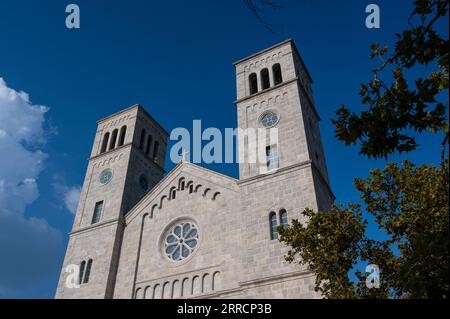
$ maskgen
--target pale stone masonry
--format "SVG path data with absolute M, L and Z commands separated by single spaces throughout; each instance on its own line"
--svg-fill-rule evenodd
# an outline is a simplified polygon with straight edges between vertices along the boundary
M 99 121 L 93 147 L 56 294 L 56 298 L 133 298 L 140 299 L 177 298 L 319 298 L 314 291 L 314 275 L 305 267 L 287 264 L 283 258 L 288 249 L 275 238 L 271 226 L 283 224 L 283 218 L 304 220 L 300 213 L 306 208 L 325 210 L 329 208 L 334 199 L 330 187 L 319 127 L 319 118 L 312 95 L 312 80 L 292 40 L 287 40 L 235 63 L 237 84 L 237 102 L 238 127 L 243 129 L 261 127 L 268 112 L 277 120 L 270 124 L 279 129 L 278 145 L 267 145 L 278 154 L 278 170 L 270 174 L 261 174 L 255 164 L 239 163 L 240 179 L 234 179 L 183 160 L 165 175 L 164 164 L 168 134 L 141 106 L 136 105 Z M 66 266 L 81 265 L 79 288 L 68 288 Z

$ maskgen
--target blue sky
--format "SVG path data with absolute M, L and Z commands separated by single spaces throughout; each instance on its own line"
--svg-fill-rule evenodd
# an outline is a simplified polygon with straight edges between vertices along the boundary
M 235 96 L 235 75 L 232 62 L 290 37 L 294 39 L 313 78 L 316 106 L 322 119 L 321 130 L 332 188 L 338 201 L 346 202 L 358 199 L 352 183 L 354 178 L 367 176 L 369 169 L 384 166 L 385 161 L 368 159 L 359 155 L 357 147 L 347 147 L 334 139 L 334 129 L 330 120 L 341 103 L 360 111 L 359 94 L 360 83 L 370 80 L 373 63 L 369 58 L 369 45 L 373 43 L 392 44 L 394 34 L 403 30 L 413 6 L 411 0 L 371 1 L 280 0 L 281 9 L 262 13 L 274 28 L 274 34 L 267 31 L 238 0 L 218 1 L 149 1 L 145 0 L 105 1 L 74 0 L 81 10 L 81 29 L 75 30 L 65 29 L 65 8 L 69 1 L 46 1 L 1 0 L 0 8 L 0 76 L 3 80 L 3 93 L 14 97 L 14 113 L 0 113 L 0 127 L 14 137 L 11 144 L 0 145 L 0 149 L 13 149 L 18 151 L 0 154 L 0 179 L 16 181 L 17 191 L 0 198 L 0 260 L 0 297 L 53 298 L 54 292 L 73 220 L 74 200 L 83 180 L 98 119 L 137 103 L 141 104 L 169 131 L 176 127 L 191 128 L 193 119 L 202 119 L 202 127 L 236 127 Z M 430 136 L 419 136 L 420 150 L 404 156 L 393 156 L 390 160 L 409 159 L 417 163 L 439 161 L 439 148 Z M 381 7 L 381 29 L 368 30 L 365 26 L 365 5 L 375 3 Z M 238 178 L 237 165 L 214 164 L 207 167 Z M 17 91 L 29 94 L 29 100 Z M 167 171 L 174 165 L 168 162 Z M 372 228 L 371 233 L 376 236 L 376 229 Z

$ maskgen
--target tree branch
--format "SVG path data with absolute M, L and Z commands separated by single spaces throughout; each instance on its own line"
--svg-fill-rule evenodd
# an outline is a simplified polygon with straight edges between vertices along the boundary
M 271 26 L 261 15 L 261 11 L 260 7 L 256 4 L 254 0 L 242 0 L 244 4 L 261 23 L 272 33 L 274 33 L 274 32 Z M 259 0 L 259 3 L 261 7 L 269 7 L 273 9 L 274 10 L 280 9 L 281 7 L 282 6 L 278 5 L 276 1 L 268 0 Z

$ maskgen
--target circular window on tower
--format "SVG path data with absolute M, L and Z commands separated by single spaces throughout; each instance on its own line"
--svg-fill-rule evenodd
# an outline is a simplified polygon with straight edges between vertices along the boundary
M 147 177 L 143 174 L 142 174 L 139 179 L 139 182 L 141 187 L 144 191 L 148 191 L 149 189 L 149 183 Z
M 268 111 L 264 113 L 263 113 L 260 118 L 260 123 L 263 127 L 268 128 L 275 126 L 278 122 L 279 120 L 279 116 L 276 112 L 272 111 Z
M 192 255 L 198 245 L 199 237 L 198 227 L 193 222 L 189 221 L 175 223 L 167 232 L 164 236 L 163 253 L 169 260 L 174 261 L 181 261 L 186 259 Z
M 112 178 L 113 174 L 111 169 L 105 169 L 100 175 L 99 182 L 103 185 L 107 184 Z

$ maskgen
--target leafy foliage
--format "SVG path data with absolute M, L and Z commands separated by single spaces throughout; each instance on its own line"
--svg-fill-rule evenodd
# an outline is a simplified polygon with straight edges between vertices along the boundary
M 307 264 L 316 275 L 316 290 L 328 298 L 378 298 L 397 297 L 420 298 L 449 298 L 449 193 L 448 158 L 443 165 L 437 168 L 431 165 L 416 167 L 410 162 L 406 161 L 400 166 L 394 163 L 390 164 L 383 170 L 372 170 L 368 179 L 357 179 L 355 183 L 368 212 L 374 217 L 380 230 L 389 236 L 387 240 L 375 240 L 368 237 L 366 233 L 367 221 L 363 219 L 360 205 L 351 204 L 346 207 L 342 205 L 333 206 L 329 212 L 317 212 L 307 209 L 302 213 L 310 220 L 304 225 L 295 219 L 288 228 L 279 228 L 280 240 L 292 248 L 286 256 L 286 261 Z M 360 282 L 352 283 L 348 274 L 358 261 L 379 265 L 381 272 L 381 289 L 368 289 L 365 285 L 365 273 L 357 273 Z
M 387 56 L 389 48 L 373 44 L 371 57 L 382 59 L 382 65 L 373 71 L 374 79 L 361 87 L 362 103 L 370 107 L 357 115 L 344 106 L 337 110 L 337 119 L 332 121 L 336 127 L 336 137 L 348 145 L 360 143 L 360 153 L 369 157 L 386 158 L 391 154 L 413 151 L 418 147 L 413 134 L 422 132 L 443 133 L 445 137 L 441 142 L 442 161 L 440 166 L 424 165 L 417 167 L 409 161 L 404 161 L 401 166 L 393 162 L 382 169 L 371 170 L 369 178 L 355 180 L 355 185 L 364 203 L 364 209 L 373 216 L 380 232 L 386 235 L 386 240 L 369 238 L 367 234 L 367 222 L 363 217 L 362 206 L 358 204 L 334 205 L 329 212 L 317 212 L 307 209 L 301 213 L 309 219 L 304 225 L 295 219 L 288 228 L 279 228 L 280 240 L 291 248 L 285 257 L 288 262 L 306 264 L 316 275 L 316 291 L 329 298 L 449 298 L 449 160 L 445 156 L 449 132 L 447 120 L 448 112 L 448 79 L 449 75 L 448 40 L 439 35 L 434 28 L 438 20 L 447 17 L 449 0 L 416 0 L 414 10 L 409 19 L 409 29 L 398 35 L 393 55 Z M 356 272 L 356 283 L 350 279 L 349 274 L 358 262 L 378 265 L 381 271 L 380 289 L 370 289 L 365 286 L 365 273 Z M 418 77 L 412 88 L 406 79 L 405 72 L 418 65 L 422 65 L 434 70 L 425 78 Z M 379 78 L 379 74 L 389 67 L 392 69 L 392 79 L 389 84 Z M 446 91 L 446 102 L 440 101 Z M 418 20 L 419 24 L 414 27 L 413 20 Z
M 415 150 L 417 146 L 413 133 L 427 131 L 435 133 L 442 132 L 448 137 L 448 125 L 445 117 L 448 112 L 448 97 L 443 103 L 440 99 L 443 91 L 448 91 L 449 71 L 448 40 L 439 35 L 434 27 L 439 19 L 445 18 L 448 12 L 449 0 L 415 0 L 415 8 L 409 20 L 410 28 L 396 35 L 397 39 L 393 54 L 387 57 L 388 47 L 382 47 L 378 44 L 372 45 L 371 58 L 379 58 L 382 62 L 381 66 L 373 70 L 374 79 L 366 84 L 362 84 L 360 94 L 363 104 L 368 105 L 369 109 L 357 114 L 342 105 L 336 112 L 337 118 L 333 120 L 336 137 L 348 145 L 355 144 L 359 141 L 361 145 L 360 153 L 372 157 L 385 157 L 395 152 L 400 153 Z M 425 78 L 420 77 L 415 80 L 414 86 L 410 85 L 406 79 L 405 72 L 418 64 L 436 66 L 437 69 L 433 71 Z M 389 66 L 392 67 L 392 80 L 390 85 L 379 78 L 379 74 Z M 412 20 L 420 20 L 417 26 L 412 25 Z

